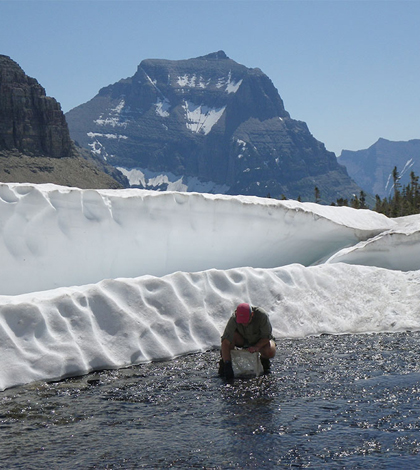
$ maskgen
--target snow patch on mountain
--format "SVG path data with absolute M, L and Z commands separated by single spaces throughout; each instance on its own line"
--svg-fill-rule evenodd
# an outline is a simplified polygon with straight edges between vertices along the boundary
M 177 79 L 177 84 L 182 88 L 186 87 L 193 88 L 197 87 L 199 88 L 206 89 L 210 84 L 211 83 L 211 79 L 207 79 L 207 80 L 203 77 L 201 75 L 197 78 L 196 74 L 191 75 L 187 74 L 182 75 L 184 76 L 179 76 Z
M 128 137 L 124 135 L 118 134 L 104 134 L 100 133 L 88 132 L 87 135 L 91 138 L 100 137 L 104 137 L 108 139 L 128 139 Z
M 155 103 L 156 110 L 156 114 L 162 117 L 169 117 L 169 110 L 171 106 L 169 101 L 166 97 L 164 100 L 158 98 L 156 104 Z
M 411 170 L 415 163 L 413 159 L 411 158 L 409 159 L 408 159 L 404 167 L 400 173 L 400 178 L 404 176 L 404 174 Z
M 243 81 L 242 79 L 237 82 L 232 81 L 232 76 L 231 72 L 229 72 L 228 77 L 219 78 L 216 87 L 219 88 L 225 87 L 225 91 L 228 93 L 236 93 L 238 90 Z
M 122 127 L 126 128 L 127 123 L 121 121 L 121 114 L 124 108 L 125 104 L 125 100 L 121 99 L 115 108 L 109 109 L 109 115 L 105 119 L 102 113 L 99 118 L 93 121 L 98 125 L 103 126 Z
M 242 152 L 238 154 L 237 157 L 239 159 L 243 158 L 245 150 L 246 150 L 247 143 L 244 141 L 240 139 L 235 140 L 240 147 L 240 152 Z
M 212 79 L 205 79 L 201 76 L 197 77 L 197 75 L 183 74 L 185 75 L 177 77 L 177 83 L 179 87 L 184 88 L 193 88 L 197 87 L 205 89 L 211 85 Z M 227 93 L 236 93 L 243 81 L 242 79 L 235 82 L 232 78 L 232 74 L 233 73 L 229 72 L 228 76 L 219 78 L 214 86 L 219 89 L 224 88 Z
M 111 112 L 113 112 L 117 114 L 120 114 L 124 108 L 125 104 L 125 100 L 123 99 L 121 99 L 119 103 L 115 108 L 111 109 Z
M 147 189 L 189 192 L 196 192 L 214 194 L 224 194 L 231 188 L 226 185 L 221 185 L 211 181 L 202 181 L 195 177 L 189 177 L 181 175 L 176 175 L 170 172 L 163 173 L 161 172 L 155 172 L 145 169 L 129 169 L 121 167 L 117 167 L 129 180 L 130 186 L 135 187 L 139 187 Z
M 93 122 L 101 126 L 105 126 L 120 127 L 126 128 L 127 124 L 124 122 L 120 122 L 120 119 L 117 117 L 108 117 L 104 118 L 101 116 Z
M 97 140 L 96 140 L 91 143 L 88 144 L 91 149 L 91 152 L 97 155 L 101 155 L 103 152 L 104 148 L 102 144 Z
M 196 77 L 196 75 L 195 74 L 191 76 L 187 74 L 184 75 L 180 77 L 178 77 L 177 82 L 180 87 L 195 87 Z
M 207 135 L 218 121 L 221 117 L 226 108 L 226 106 L 219 108 L 211 108 L 205 105 L 197 105 L 185 99 L 183 106 L 182 106 L 185 112 L 186 118 L 186 125 L 188 129 L 195 133 L 200 133 Z

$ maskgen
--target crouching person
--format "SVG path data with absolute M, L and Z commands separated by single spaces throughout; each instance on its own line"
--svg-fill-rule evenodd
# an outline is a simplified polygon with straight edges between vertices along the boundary
M 235 347 L 244 348 L 252 353 L 259 352 L 261 356 L 261 361 L 265 374 L 270 370 L 270 359 L 275 356 L 276 346 L 272 333 L 272 327 L 268 315 L 262 308 L 252 306 L 246 303 L 241 303 L 237 307 L 234 313 L 230 318 L 226 326 L 221 339 L 221 358 L 219 369 L 219 375 L 223 376 L 227 379 L 233 379 L 234 375 L 231 359 L 231 352 Z

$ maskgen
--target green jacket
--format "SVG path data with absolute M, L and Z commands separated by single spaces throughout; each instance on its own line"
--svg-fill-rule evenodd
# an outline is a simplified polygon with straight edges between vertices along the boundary
M 235 312 L 230 318 L 226 326 L 221 340 L 227 339 L 231 342 L 233 342 L 235 330 L 244 338 L 245 345 L 250 346 L 254 345 L 262 338 L 274 339 L 272 335 L 272 327 L 267 313 L 260 307 L 256 307 L 252 306 L 252 310 L 254 314 L 252 319 L 249 325 L 239 324 L 236 321 Z

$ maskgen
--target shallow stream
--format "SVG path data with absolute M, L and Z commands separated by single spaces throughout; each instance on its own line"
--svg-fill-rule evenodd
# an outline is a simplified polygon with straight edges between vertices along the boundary
M 273 360 L 271 375 L 225 384 L 217 375 L 218 350 L 197 354 L 166 362 L 146 364 L 126 369 L 102 372 L 54 383 L 37 383 L 0 392 L 0 468 L 45 469 L 67 469 L 204 468 L 208 469 L 251 468 L 329 468 L 416 469 L 420 467 L 420 333 L 329 336 L 279 341 L 277 357 Z

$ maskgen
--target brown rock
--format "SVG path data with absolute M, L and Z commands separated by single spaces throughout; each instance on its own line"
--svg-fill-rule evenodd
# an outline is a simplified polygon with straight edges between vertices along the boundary
M 0 55 L 0 149 L 9 150 L 16 149 L 28 155 L 37 156 L 41 155 L 56 158 L 69 157 L 74 155 L 74 148 L 69 133 L 65 117 L 58 102 L 53 98 L 47 97 L 44 89 L 34 78 L 28 77 L 16 62 L 4 55 Z
M 87 151 L 76 147 L 70 136 L 66 120 L 59 103 L 53 98 L 47 97 L 44 88 L 33 78 L 27 76 L 18 64 L 5 55 L 0 55 L 0 182 L 41 183 L 51 183 L 82 188 L 120 188 L 128 185 L 128 181 L 119 171 L 103 162 Z

